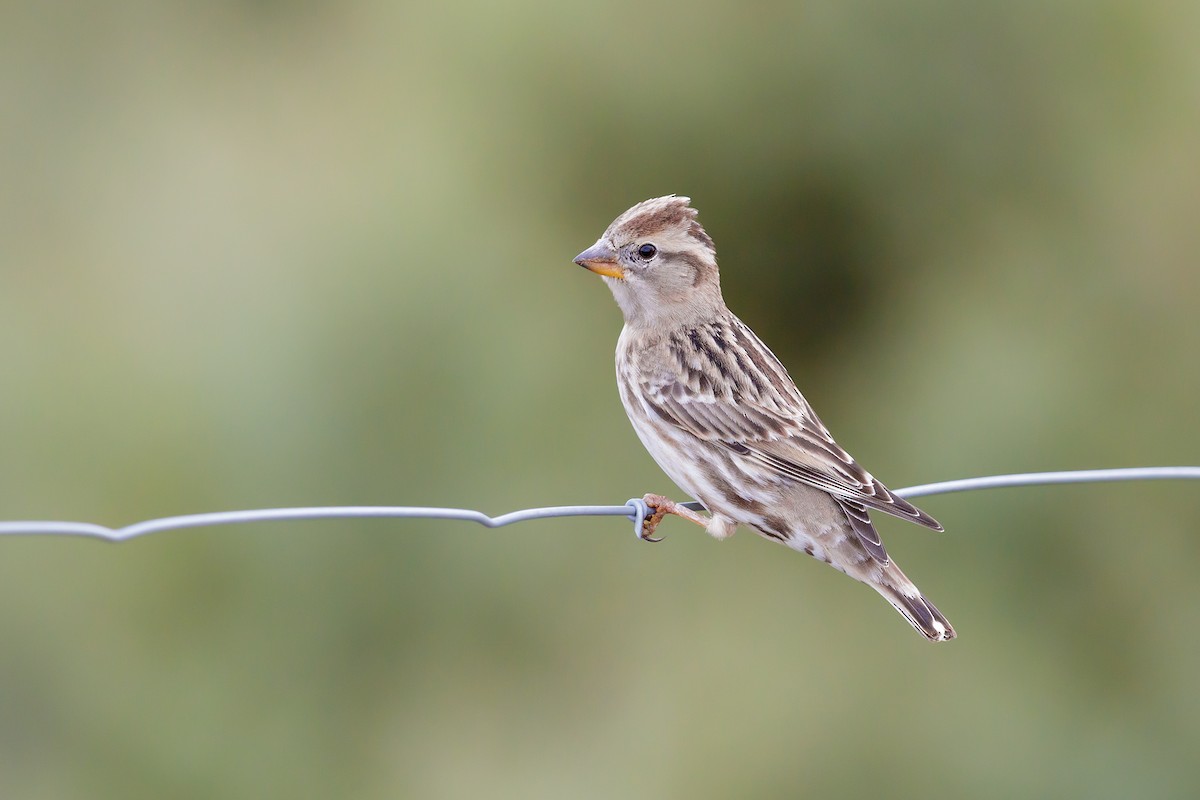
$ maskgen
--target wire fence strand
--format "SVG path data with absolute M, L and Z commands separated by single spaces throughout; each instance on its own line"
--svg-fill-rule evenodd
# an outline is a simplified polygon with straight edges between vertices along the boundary
M 95 538 L 119 542 L 154 533 L 191 528 L 273 521 L 367 518 L 433 519 L 470 521 L 492 528 L 538 519 L 590 516 L 620 516 L 633 522 L 635 535 L 641 536 L 643 520 L 651 513 L 643 499 L 634 498 L 621 505 L 594 505 L 560 506 L 524 509 L 493 517 L 476 510 L 438 507 L 370 506 L 273 508 L 183 515 L 142 521 L 117 529 L 92 523 L 63 521 L 18 521 L 0 522 L 0 535 L 21 536 L 67 536 Z M 985 489 L 1057 484 L 1155 480 L 1200 479 L 1200 466 L 1180 466 L 1008 474 L 947 481 L 899 489 L 895 494 L 908 498 Z M 694 510 L 703 510 L 701 503 L 685 503 Z

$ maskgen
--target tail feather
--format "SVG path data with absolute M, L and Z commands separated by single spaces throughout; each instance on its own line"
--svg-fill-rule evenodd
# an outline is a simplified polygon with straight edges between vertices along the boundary
M 885 576 L 886 583 L 872 583 L 873 587 L 919 632 L 932 641 L 948 641 L 956 637 L 956 632 L 948 620 L 903 574 L 898 573 L 899 580 L 895 580 L 896 575 Z

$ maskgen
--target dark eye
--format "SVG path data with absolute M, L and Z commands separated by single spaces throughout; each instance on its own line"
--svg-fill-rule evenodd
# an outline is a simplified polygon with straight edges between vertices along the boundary
M 657 249 L 653 244 L 647 243 L 640 246 L 637 251 L 639 256 L 644 260 L 651 260 L 657 253 Z

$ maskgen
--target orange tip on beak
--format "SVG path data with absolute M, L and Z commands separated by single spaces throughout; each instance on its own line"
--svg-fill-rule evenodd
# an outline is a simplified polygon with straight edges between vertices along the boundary
M 617 264 L 617 255 L 606 243 L 598 241 L 595 245 L 581 253 L 574 259 L 574 263 L 595 273 L 603 276 L 621 280 L 625 279 L 625 270 Z

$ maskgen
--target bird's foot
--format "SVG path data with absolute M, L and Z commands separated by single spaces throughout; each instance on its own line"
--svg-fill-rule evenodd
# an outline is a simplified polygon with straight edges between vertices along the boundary
M 648 542 L 661 542 L 663 537 L 654 537 L 653 534 L 658 526 L 667 515 L 672 514 L 704 527 L 708 526 L 708 521 L 693 511 L 664 496 L 656 494 L 647 494 L 642 498 L 646 506 L 652 510 L 652 514 L 645 518 L 639 537 Z

